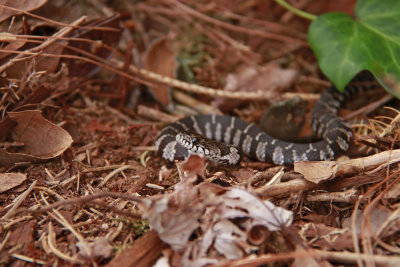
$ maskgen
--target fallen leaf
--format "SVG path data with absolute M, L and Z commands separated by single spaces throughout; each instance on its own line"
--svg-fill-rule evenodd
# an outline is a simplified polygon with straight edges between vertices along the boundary
M 376 208 L 372 210 L 371 214 L 370 214 L 367 219 L 362 212 L 363 211 L 358 210 L 357 212 L 356 225 L 356 229 L 357 234 L 362 234 L 363 227 L 362 226 L 366 224 L 365 220 L 369 220 L 369 223 L 371 227 L 371 232 L 376 233 L 379 228 L 386 223 L 386 221 L 392 213 L 392 211 L 386 207 L 382 205 L 377 205 L 377 207 Z M 352 220 L 350 216 L 343 221 L 343 227 L 347 227 L 351 229 L 352 227 Z
M 291 265 L 291 267 L 301 267 L 305 266 L 310 267 L 331 267 L 332 265 L 327 261 L 323 259 L 318 259 L 317 257 L 309 255 L 311 256 L 307 257 L 295 257 L 294 261 Z M 312 249 L 307 249 L 302 245 L 304 244 L 297 244 L 295 250 L 296 253 L 303 254 L 307 253 L 307 252 L 311 254 L 312 253 Z
M 31 70 L 32 73 L 39 72 L 53 73 L 56 72 L 59 65 L 60 57 L 57 57 L 57 55 L 61 55 L 64 49 L 61 42 L 65 44 L 65 41 L 60 41 L 45 48 L 37 55 L 33 57 L 28 57 L 23 60 L 16 61 L 15 63 L 6 69 L 7 77 L 17 79 L 26 76 L 27 70 Z M 12 59 L 15 55 L 15 53 L 6 58 L 4 58 L 1 62 L 2 65 Z M 46 54 L 55 55 L 50 57 L 45 55 L 40 55 L 41 53 Z M 17 42 L 16 46 L 21 42 Z M 23 51 L 20 52 L 23 53 Z
M 295 142 L 299 141 L 300 133 L 301 132 L 306 120 L 306 107 L 305 102 L 299 97 L 296 97 L 273 103 L 266 109 L 262 117 L 259 122 L 259 125 L 261 129 L 269 134 L 274 137 L 278 137 L 282 140 L 291 142 Z
M 255 91 L 259 90 L 272 91 L 278 88 L 286 88 L 293 84 L 299 72 L 295 69 L 283 69 L 278 63 L 272 62 L 260 67 L 256 67 L 247 65 L 240 66 L 235 74 L 228 74 L 226 84 L 224 90 L 235 91 Z
M 304 178 L 308 181 L 317 184 L 321 182 L 329 179 L 335 177 L 338 169 L 337 161 L 303 161 L 299 162 L 294 162 L 294 171 L 303 174 Z
M 276 206 L 268 201 L 263 201 L 256 196 L 242 189 L 236 188 L 226 188 L 208 183 L 194 184 L 197 180 L 197 175 L 190 173 L 184 175 L 182 181 L 175 185 L 174 193 L 144 199 L 139 206 L 143 216 L 149 220 L 151 226 L 158 234 L 161 240 L 170 245 L 172 249 L 181 254 L 181 265 L 186 266 L 203 266 L 207 264 L 212 264 L 224 259 L 236 259 L 250 254 L 259 247 L 249 242 L 248 234 L 256 226 L 262 226 L 271 231 L 279 231 L 282 227 L 291 225 L 292 219 L 292 212 Z M 211 251 L 217 251 L 218 256 Z
M 24 174 L 20 173 L 0 173 L 0 193 L 2 193 L 23 183 L 27 178 L 28 177 Z
M 323 223 L 308 223 L 300 222 L 293 226 L 299 229 L 298 230 L 304 240 L 308 240 L 308 244 L 313 247 L 317 247 L 326 250 L 344 250 L 346 249 L 351 250 L 354 246 L 352 238 L 352 234 L 349 228 L 339 228 L 328 226 Z
M 393 199 L 398 199 L 400 195 L 400 183 L 395 183 L 397 184 L 393 184 L 393 186 L 389 189 L 387 194 L 387 198 L 390 199 L 395 200 Z
M 4 149 L 0 149 L 0 165 L 10 165 L 19 162 L 29 162 L 37 160 L 51 159 L 60 155 L 68 148 L 70 147 L 73 141 L 72 138 L 67 131 L 45 119 L 42 115 L 40 111 L 31 111 L 13 112 L 8 112 L 9 118 L 18 123 L 13 132 L 13 137 L 15 142 L 20 142 L 24 144 L 23 150 L 16 153 L 9 152 Z
M 205 178 L 206 168 L 206 161 L 204 157 L 202 157 L 195 155 L 190 155 L 187 159 L 180 163 L 180 167 L 181 167 L 183 171 L 186 171 L 197 174 L 198 175 L 201 177 Z
M 89 244 L 83 244 L 78 242 L 77 245 L 80 249 L 79 253 L 82 257 L 90 259 L 91 258 L 96 258 L 98 257 L 107 258 L 111 257 L 113 251 L 113 247 L 110 245 L 109 241 L 105 238 L 97 238 L 92 242 L 87 243 Z M 88 245 L 88 247 L 89 251 L 85 249 L 81 247 Z M 91 254 L 89 255 L 88 256 L 88 251 Z
M 157 260 L 160 256 L 162 250 L 167 249 L 168 245 L 161 241 L 157 234 L 154 230 L 151 230 L 138 239 L 133 242 L 130 247 L 123 251 L 121 253 L 111 260 L 107 267 L 137 266 L 152 266 Z
M 120 18 L 117 14 L 112 16 L 92 21 L 81 26 L 90 27 L 104 27 L 113 28 L 113 30 L 95 29 L 77 29 L 71 32 L 70 37 L 82 39 L 87 39 L 95 42 L 70 41 L 68 47 L 72 47 L 76 49 L 64 49 L 70 55 L 76 55 L 86 57 L 85 55 L 80 54 L 77 50 L 88 52 L 97 57 L 105 60 L 109 58 L 113 55 L 113 51 L 108 47 L 115 47 L 119 41 L 123 30 L 119 27 Z M 66 58 L 62 60 L 68 67 L 70 77 L 89 78 L 102 68 L 97 65 L 84 61 L 80 61 L 73 59 Z
M 274 92 L 278 89 L 287 88 L 292 85 L 298 75 L 298 70 L 294 69 L 284 69 L 278 64 L 274 62 L 265 65 L 256 67 L 253 65 L 249 65 L 245 64 L 237 68 L 236 72 L 227 75 L 224 90 L 233 91 L 241 91 L 246 92 L 259 91 Z M 218 98 L 211 103 L 216 106 L 221 107 L 221 109 L 232 109 L 241 104 L 241 101 L 233 101 L 232 99 Z
M 43 5 L 48 1 L 46 0 L 0 0 L 0 12 L 0 22 L 1 22 L 12 16 L 22 13 L 24 11 L 30 11 L 38 8 Z M 5 7 L 9 7 L 13 9 L 10 9 Z M 17 9 L 19 10 L 14 10 Z
M 170 39 L 166 38 L 162 38 L 157 40 L 156 40 L 150 45 L 145 54 L 144 59 L 143 68 L 152 72 L 154 72 L 167 77 L 173 78 L 175 75 L 176 63 L 175 58 L 175 54 L 171 47 Z M 149 88 L 155 98 L 161 103 L 167 107 L 170 103 L 170 90 L 169 86 L 165 85 L 157 85 L 151 86 Z
M 9 231 L 10 235 L 6 243 L 5 242 L 6 247 L 4 249 L 8 250 L 13 249 L 14 253 L 22 254 L 28 257 L 32 257 L 36 254 L 34 247 L 36 246 L 34 245 L 36 238 L 34 237 L 35 233 L 35 227 L 37 224 L 37 220 L 31 220 L 27 221 L 23 221 L 13 226 L 14 230 Z M 14 266 L 22 266 L 24 265 L 19 265 L 15 264 Z
M 175 185 L 175 189 L 174 194 L 158 197 L 146 199 L 142 208 L 143 216 L 148 219 L 153 229 L 156 230 L 162 240 L 168 244 L 175 250 L 180 251 L 185 247 L 191 235 L 200 225 L 198 219 L 204 213 L 205 205 L 199 201 L 196 187 L 190 186 L 197 178 L 194 174 L 190 179 L 186 179 Z

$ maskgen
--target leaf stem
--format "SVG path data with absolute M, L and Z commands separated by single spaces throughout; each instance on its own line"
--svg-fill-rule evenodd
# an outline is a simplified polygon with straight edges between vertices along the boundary
M 310 13 L 306 12 L 294 7 L 283 0 L 276 0 L 274 1 L 288 10 L 301 17 L 310 20 L 314 20 L 318 17 Z

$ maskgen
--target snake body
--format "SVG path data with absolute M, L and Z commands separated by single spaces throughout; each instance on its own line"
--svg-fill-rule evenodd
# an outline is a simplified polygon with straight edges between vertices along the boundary
M 352 136 L 352 132 L 347 122 L 337 115 L 337 111 L 345 100 L 360 89 L 369 89 L 365 87 L 354 86 L 350 83 L 342 95 L 333 85 L 326 89 L 317 102 L 311 114 L 311 124 L 313 129 L 322 140 L 311 143 L 295 143 L 283 141 L 275 138 L 262 131 L 259 127 L 236 117 L 229 116 L 207 115 L 189 116 L 168 125 L 160 132 L 155 144 L 157 150 L 164 159 L 171 161 L 185 159 L 191 154 L 203 156 L 212 161 L 225 164 L 237 164 L 241 158 L 241 151 L 249 157 L 262 162 L 269 162 L 279 165 L 290 165 L 297 161 L 315 161 L 333 159 L 336 154 L 347 150 Z M 363 81 L 373 79 L 373 75 L 364 73 L 361 77 Z M 354 80 L 360 80 L 360 74 Z

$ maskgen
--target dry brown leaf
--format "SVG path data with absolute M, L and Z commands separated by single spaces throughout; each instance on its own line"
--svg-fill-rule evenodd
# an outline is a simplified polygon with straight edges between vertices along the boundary
M 179 251 L 184 248 L 193 232 L 200 226 L 198 219 L 204 213 L 205 205 L 199 201 L 197 189 L 191 185 L 198 178 L 194 175 L 188 179 L 186 179 L 175 185 L 175 189 L 174 194 L 158 197 L 146 199 L 142 208 L 143 216 L 149 220 L 153 230 L 156 230 L 160 237 L 160 239 L 167 243 L 174 249 Z
M 47 0 L 0 0 L 0 12 L 0 22 L 1 22 L 12 16 L 19 14 L 23 11 L 30 11 L 38 8 L 47 2 Z M 11 10 L 1 6 L 11 7 L 10 8 L 18 9 L 21 11 Z
M 160 74 L 167 77 L 174 78 L 175 76 L 176 63 L 175 58 L 175 54 L 171 47 L 171 41 L 167 38 L 161 38 L 153 42 L 146 52 L 144 59 L 143 68 L 150 71 Z M 170 104 L 170 90 L 168 86 L 164 85 L 157 85 L 155 86 L 150 86 L 149 88 L 152 93 L 157 100 L 164 105 L 167 106 Z
M 201 177 L 205 178 L 206 165 L 206 161 L 204 157 L 200 157 L 196 155 L 192 155 L 187 158 L 187 159 L 180 163 L 180 166 L 184 172 L 185 171 L 190 172 L 198 175 Z
M 399 198 L 400 194 L 400 183 L 398 183 L 394 184 L 388 191 L 387 196 L 388 199 L 395 199 Z
M 338 166 L 336 161 L 303 161 L 299 162 L 295 162 L 294 167 L 294 171 L 302 174 L 306 180 L 317 184 L 321 182 L 329 179 L 335 177 L 336 171 L 337 173 Z
M 291 265 L 291 267 L 301 267 L 305 266 L 310 267 L 331 267 L 332 265 L 328 264 L 330 263 L 324 260 L 320 259 L 319 259 L 312 255 L 308 256 L 310 257 L 295 257 L 294 261 Z M 296 253 L 303 254 L 308 253 L 306 252 L 312 253 L 312 249 L 307 249 L 301 244 L 297 244 L 295 249 Z
M 74 38 L 85 39 L 95 41 L 93 42 L 83 42 L 79 40 L 70 40 L 68 44 L 68 48 L 64 50 L 70 55 L 77 56 L 83 56 L 75 50 L 86 51 L 99 58 L 106 59 L 110 58 L 113 54 L 113 51 L 109 47 L 115 47 L 121 38 L 122 30 L 120 26 L 120 16 L 116 14 L 109 17 L 94 20 L 84 24 L 85 27 L 102 27 L 113 28 L 113 30 L 93 29 L 77 29 L 71 32 L 70 36 Z M 79 60 L 68 58 L 64 58 L 63 61 L 68 67 L 70 77 L 71 76 L 81 78 L 89 78 L 102 68 L 95 64 L 81 60 Z
M 79 253 L 82 257 L 90 259 L 99 257 L 103 258 L 107 258 L 111 257 L 113 249 L 109 242 L 106 238 L 98 237 L 100 238 L 96 238 L 93 242 L 89 242 L 88 244 L 83 244 L 79 242 L 75 245 L 80 249 Z M 88 251 L 83 247 L 87 245 L 89 246 L 89 251 Z
M 5 39 L 0 41 L 4 41 L 8 42 L 4 47 L 3 49 L 7 51 L 17 51 L 21 48 L 26 44 L 26 41 L 22 40 L 18 40 L 15 36 L 16 35 L 6 33 L 2 33 L 2 38 L 4 34 L 11 36 L 9 37 L 13 36 L 15 38 L 10 38 L 9 40 Z M 0 52 L 0 60 L 4 60 L 2 59 L 10 55 L 11 53 L 2 52 L 1 54 Z M 2 39 L 4 39 L 3 37 Z
M 40 51 L 45 54 L 55 55 L 50 57 L 45 55 L 38 54 L 37 56 L 20 60 L 16 62 L 11 66 L 6 69 L 7 77 L 9 78 L 13 78 L 17 79 L 26 75 L 27 70 L 31 70 L 32 74 L 35 72 L 39 72 L 43 71 L 47 73 L 52 73 L 56 72 L 59 65 L 60 57 L 56 56 L 61 55 L 64 49 L 60 42 L 51 45 Z M 3 60 L 2 63 L 6 63 L 8 60 L 12 60 L 13 54 L 12 56 Z M 23 51 L 20 52 L 23 53 Z M 29 65 L 32 64 L 32 66 Z
M 143 236 L 133 242 L 130 247 L 123 251 L 121 253 L 111 260 L 107 267 L 137 266 L 152 266 L 157 260 L 160 256 L 162 250 L 166 249 L 168 246 L 163 242 L 159 238 L 157 234 L 154 230 L 151 230 Z
M 303 174 L 305 179 L 315 183 L 332 178 L 332 177 L 355 173 L 375 169 L 377 170 L 386 166 L 392 164 L 396 163 L 400 161 L 400 149 L 393 150 L 389 150 L 369 156 L 365 157 L 341 161 L 317 161 L 299 162 L 295 162 L 294 166 L 294 170 L 299 173 Z
M 17 125 L 13 132 L 14 141 L 23 143 L 24 145 L 23 150 L 18 153 L 12 153 L 8 152 L 4 149 L 0 149 L 0 165 L 11 165 L 17 162 L 29 162 L 37 160 L 51 159 L 60 155 L 68 148 L 70 147 L 73 141 L 69 133 L 60 127 L 45 119 L 42 115 L 40 111 L 23 111 L 21 112 L 9 112 L 8 114 L 11 119 L 17 123 Z
M 362 226 L 366 226 L 366 221 L 368 221 L 371 227 L 370 231 L 374 233 L 377 233 L 378 229 L 384 224 L 389 217 L 393 214 L 391 210 L 386 207 L 382 205 L 378 205 L 372 210 L 371 214 L 366 217 L 365 216 L 360 210 L 357 211 L 356 220 L 356 226 L 355 224 L 357 234 L 365 234 L 363 231 L 364 227 Z M 343 227 L 347 227 L 351 229 L 352 229 L 352 218 L 350 217 L 346 218 L 343 222 Z
M 338 250 L 342 250 L 347 249 L 351 250 L 354 246 L 352 238 L 352 234 L 349 228 L 339 228 L 328 226 L 323 223 L 308 223 L 300 222 L 294 226 L 299 229 L 299 232 L 304 240 L 308 240 L 308 244 L 311 246 L 320 248 L 325 250 L 329 250 L 333 249 Z
M 237 68 L 236 72 L 227 75 L 224 90 L 231 91 L 241 91 L 246 92 L 259 91 L 274 92 L 279 88 L 287 88 L 291 86 L 295 80 L 298 74 L 298 70 L 294 69 L 283 69 L 280 65 L 274 62 L 265 65 L 256 67 L 253 65 L 244 64 Z M 242 102 L 229 99 L 216 98 L 212 103 L 216 106 L 221 107 L 221 109 L 233 109 L 238 106 Z
M 272 91 L 278 88 L 286 88 L 290 86 L 295 80 L 298 74 L 298 71 L 294 69 L 283 69 L 276 63 L 272 62 L 258 68 L 255 68 L 252 64 L 252 66 L 245 65 L 240 67 L 235 74 L 228 74 L 226 84 L 224 89 L 232 91 L 255 91 L 259 90 Z
M 14 231 L 9 231 L 10 235 L 7 241 L 8 248 L 13 248 L 13 253 L 22 254 L 27 257 L 35 257 L 34 243 L 36 239 L 35 234 L 35 227 L 37 227 L 37 220 L 32 219 L 28 221 L 23 221 L 17 224 L 13 225 Z M 19 265 L 20 264 L 9 264 L 15 266 L 24 266 L 23 264 Z
M 2 193 L 19 185 L 23 183 L 27 178 L 28 177 L 24 174 L 20 173 L 0 173 L 0 193 Z
M 213 184 L 205 183 L 198 185 L 192 185 L 197 179 L 197 175 L 189 174 L 179 183 L 175 185 L 175 190 L 172 194 L 145 199 L 140 206 L 144 217 L 148 219 L 152 228 L 159 234 L 161 240 L 168 244 L 176 251 L 182 253 L 182 266 L 202 266 L 215 263 L 225 259 L 236 259 L 246 255 L 250 255 L 257 247 L 248 240 L 248 233 L 256 226 L 264 226 L 270 231 L 280 230 L 282 226 L 290 226 L 292 219 L 292 212 L 275 206 L 270 201 L 263 201 L 256 196 L 242 189 L 234 188 L 224 188 Z M 218 257 L 209 251 L 218 251 Z

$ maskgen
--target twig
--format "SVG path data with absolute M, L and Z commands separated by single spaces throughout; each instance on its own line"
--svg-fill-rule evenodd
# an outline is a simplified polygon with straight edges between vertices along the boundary
M 174 116 L 170 115 L 161 111 L 145 106 L 139 104 L 137 112 L 138 114 L 147 118 L 166 123 L 170 123 L 175 121 L 181 118 L 182 117 Z
M 213 267 L 223 267 L 227 266 L 234 267 L 256 266 L 264 264 L 271 262 L 285 261 L 296 258 L 303 258 L 312 257 L 317 259 L 320 258 L 330 260 L 344 264 L 353 264 L 357 263 L 357 260 L 365 260 L 370 259 L 378 265 L 385 266 L 400 266 L 400 258 L 396 256 L 368 255 L 359 253 L 345 252 L 337 252 L 317 250 L 314 249 L 308 252 L 296 252 L 273 254 L 245 258 L 222 263 L 220 264 L 210 265 Z
M 122 170 L 130 169 L 134 169 L 134 166 L 129 165 L 125 165 L 125 166 L 120 167 L 117 169 L 116 169 L 109 173 L 99 185 L 99 187 L 105 186 L 104 185 L 105 183 L 114 176 L 118 173 L 124 171 Z
M 36 185 L 37 181 L 35 180 L 25 192 L 20 195 L 15 203 L 11 209 L 4 215 L 2 219 L 8 219 L 12 217 L 12 215 L 16 210 L 22 203 L 30 193 Z
M 177 90 L 173 90 L 172 95 L 175 99 L 184 104 L 188 106 L 189 106 L 202 114 L 211 114 L 222 115 L 222 112 L 217 108 L 200 101 L 184 93 Z
M 18 55 L 11 60 L 10 60 L 5 64 L 3 64 L 0 68 L 0 73 L 3 73 L 6 69 L 10 67 L 16 62 L 20 59 L 27 55 L 31 55 L 36 56 L 39 52 L 53 44 L 60 39 L 58 38 L 61 37 L 65 36 L 71 32 L 74 28 L 86 20 L 86 17 L 81 17 L 70 25 L 67 26 L 59 30 L 58 32 L 51 36 L 45 41 L 39 45 L 27 50 L 23 51 Z
M 400 161 L 400 149 L 396 149 L 382 152 L 374 155 L 361 158 L 348 160 L 340 162 L 334 161 L 317 161 L 311 162 L 307 161 L 297 162 L 294 165 L 294 170 L 304 175 L 307 180 L 321 180 L 321 177 L 325 177 L 327 179 L 338 176 L 346 175 L 358 172 L 362 172 L 369 171 L 370 173 L 374 173 L 379 170 L 391 164 L 396 163 Z M 317 172 L 309 172 L 310 168 L 312 170 L 314 169 L 319 171 Z
M 9 216 L 15 216 L 19 214 L 25 213 L 32 214 L 38 214 L 43 213 L 58 207 L 63 206 L 72 205 L 76 205 L 82 203 L 86 203 L 90 202 L 99 198 L 110 197 L 123 199 L 137 202 L 141 202 L 144 200 L 140 197 L 125 194 L 110 192 L 101 192 L 96 194 L 95 194 L 68 200 L 61 200 L 49 205 L 48 206 L 33 210 L 34 209 L 21 209 L 17 210 L 12 214 Z
M 205 15 L 183 4 L 176 0 L 164 0 L 174 5 L 178 8 L 191 15 L 201 20 L 223 28 L 233 31 L 247 34 L 251 35 L 255 35 L 260 37 L 292 43 L 292 42 L 296 42 L 300 43 L 304 46 L 308 47 L 308 43 L 302 40 L 297 39 L 290 37 L 284 36 L 277 34 L 265 32 L 258 30 L 245 28 L 220 21 Z
M 314 15 L 296 8 L 290 5 L 286 2 L 283 0 L 276 0 L 274 1 L 288 10 L 301 17 L 310 20 L 314 20 L 318 17 Z
M 344 119 L 347 120 L 351 119 L 361 114 L 367 114 L 371 112 L 377 108 L 384 104 L 394 98 L 393 97 L 393 96 L 389 94 L 387 94 L 380 99 L 369 104 L 359 109 L 344 116 Z

